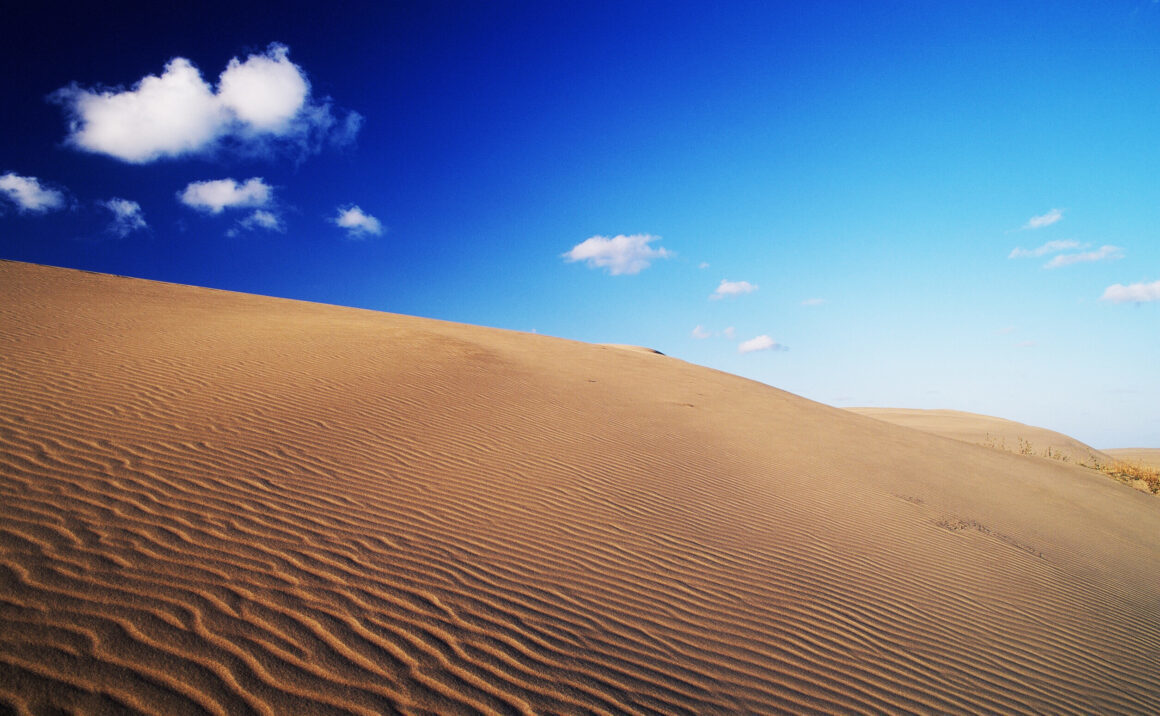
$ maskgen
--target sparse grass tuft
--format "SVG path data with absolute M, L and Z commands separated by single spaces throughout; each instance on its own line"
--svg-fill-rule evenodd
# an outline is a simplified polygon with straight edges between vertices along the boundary
M 1083 463 L 1084 467 L 1091 467 L 1119 481 L 1130 483 L 1137 480 L 1142 481 L 1153 495 L 1160 493 L 1160 469 L 1150 467 L 1134 463 L 1116 460 L 1109 464 L 1102 464 L 1094 459 L 1092 464 Z

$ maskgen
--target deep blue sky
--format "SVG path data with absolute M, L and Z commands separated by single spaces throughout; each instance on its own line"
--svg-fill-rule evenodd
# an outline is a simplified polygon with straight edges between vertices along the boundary
M 588 341 L 643 344 L 690 361 L 733 372 L 830 404 L 953 408 L 996 415 L 1056 429 L 1101 447 L 1160 445 L 1160 3 L 1146 0 L 1080 3 L 674 3 L 203 3 L 116 9 L 33 2 L 7 9 L 0 35 L 3 99 L 0 130 L 0 257 L 524 330 Z M 279 43 L 312 87 L 307 107 L 326 107 L 334 128 L 275 141 L 240 130 L 195 151 L 133 163 L 70 140 L 70 100 L 48 96 L 72 86 L 72 97 L 128 90 L 178 57 L 190 61 L 213 92 L 232 58 L 276 57 Z M 190 183 L 253 178 L 270 188 L 268 197 L 213 214 L 178 201 Z M 634 273 L 564 257 L 588 238 L 620 236 L 650 264 Z M 352 204 L 381 223 L 382 232 L 352 235 L 333 220 Z M 110 228 L 113 198 L 135 202 L 146 224 Z M 58 198 L 37 211 L 13 193 L 29 181 Z M 353 141 L 340 141 L 338 125 L 355 115 L 363 119 Z M 711 300 L 725 279 L 758 288 Z M 739 352 L 742 343 L 761 336 L 772 349 Z M 254 211 L 264 211 L 274 230 L 255 224 Z

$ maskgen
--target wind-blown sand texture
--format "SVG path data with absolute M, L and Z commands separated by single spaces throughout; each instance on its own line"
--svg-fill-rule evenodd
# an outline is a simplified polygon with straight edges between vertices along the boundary
M 0 705 L 17 712 L 274 713 L 723 713 L 836 712 L 1145 713 L 1160 703 L 1160 514 L 1156 500 L 1084 469 L 931 436 L 808 401 L 770 387 L 658 355 L 408 317 L 6 262 L 0 268 Z
M 1049 449 L 1056 459 L 1066 458 L 1070 462 L 1092 464 L 1096 462 L 1109 463 L 1112 459 L 1109 455 L 1061 433 L 1000 418 L 961 411 L 867 407 L 848 409 L 859 414 L 930 433 L 963 441 L 1013 452 L 1023 452 L 1044 457 Z
M 1158 469 L 1160 469 L 1160 448 L 1116 448 L 1102 451 L 1115 459 Z

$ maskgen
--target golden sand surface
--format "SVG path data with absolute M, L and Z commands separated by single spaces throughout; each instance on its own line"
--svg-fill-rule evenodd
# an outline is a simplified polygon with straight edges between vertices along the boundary
M 821 405 L 768 386 L 656 354 L 381 313 L 8 262 L 0 263 L 0 707 L 14 712 L 276 714 L 337 713 L 1147 713 L 1160 700 L 1160 501 L 1082 468 L 945 439 Z
M 907 427 L 942 436 L 1011 452 L 1062 459 L 1079 464 L 1109 463 L 1113 460 L 1110 455 L 1066 435 L 1050 430 L 996 417 L 960 411 L 935 409 L 868 408 L 848 408 L 853 412 Z

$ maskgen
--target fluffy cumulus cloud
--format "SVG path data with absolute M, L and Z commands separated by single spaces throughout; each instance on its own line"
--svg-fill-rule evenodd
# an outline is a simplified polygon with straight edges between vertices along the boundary
M 357 204 L 345 207 L 338 207 L 337 216 L 331 220 L 336 225 L 347 230 L 348 236 L 355 238 L 362 238 L 369 235 L 380 235 L 384 232 L 381 223 L 377 218 L 366 213 Z
M 107 229 L 108 233 L 122 238 L 135 231 L 146 229 L 147 225 L 142 208 L 137 202 L 121 198 L 114 198 L 97 203 L 112 214 L 112 220 Z
M 1045 227 L 1053 224 L 1061 220 L 1063 216 L 1063 209 L 1053 208 L 1045 214 L 1031 217 L 1023 227 L 1025 229 L 1036 229 Z
M 760 351 L 773 350 L 785 350 L 785 347 L 775 341 L 769 335 L 759 335 L 759 336 L 743 342 L 738 345 L 738 352 L 743 354 Z
M 1160 280 L 1149 283 L 1136 283 L 1127 285 L 1115 284 L 1106 288 L 1100 300 L 1115 303 L 1138 303 L 1156 301 L 1160 301 Z
M 1123 258 L 1123 251 L 1120 247 L 1105 245 L 1094 251 L 1068 254 L 1061 254 L 1056 256 L 1043 266 L 1048 269 L 1052 269 L 1074 264 L 1107 260 L 1113 260 Z
M 70 118 L 68 143 L 83 151 L 104 154 L 132 163 L 145 163 L 162 158 L 209 152 L 228 146 L 244 152 L 266 152 L 279 143 L 297 147 L 300 151 L 315 151 L 325 142 L 340 144 L 352 140 L 362 120 L 354 111 L 339 119 L 328 102 L 312 100 L 309 82 L 301 68 L 289 60 L 287 46 L 273 43 L 265 53 L 251 55 L 243 62 L 234 57 L 220 76 L 215 90 L 188 59 L 177 57 L 170 60 L 160 75 L 148 75 L 130 89 L 86 89 L 74 84 L 56 91 L 51 97 L 64 107 Z
M 647 234 L 609 236 L 593 236 L 578 244 L 562 256 L 569 262 L 585 261 L 590 268 L 606 268 L 610 275 L 633 275 L 649 267 L 653 260 L 671 257 L 671 252 L 661 247 L 653 247 L 648 245 L 661 237 Z
M 707 330 L 701 325 L 697 325 L 691 332 L 691 336 L 696 339 L 701 340 L 706 339 L 712 336 L 711 332 Z
M 63 193 L 42 186 L 37 178 L 24 176 L 10 172 L 0 175 L 0 193 L 8 198 L 11 202 L 15 204 L 19 212 L 42 213 L 61 208 L 65 205 L 65 198 Z
M 731 281 L 723 279 L 710 298 L 714 300 L 718 300 L 725 297 L 741 295 L 751 293 L 757 290 L 758 286 L 745 281 Z
M 1073 240 L 1057 240 L 1053 241 L 1049 241 L 1040 246 L 1033 249 L 1025 249 L 1018 247 L 1012 250 L 1007 257 L 1010 259 L 1021 258 L 1037 258 L 1050 254 L 1073 249 L 1080 248 L 1081 244 Z
M 272 198 L 272 188 L 260 178 L 255 177 L 240 183 L 231 178 L 190 183 L 185 189 L 178 193 L 178 199 L 187 206 L 210 213 L 219 214 L 226 208 L 238 207 L 243 208 L 265 206 Z

